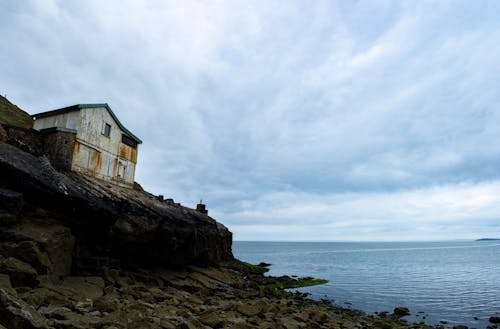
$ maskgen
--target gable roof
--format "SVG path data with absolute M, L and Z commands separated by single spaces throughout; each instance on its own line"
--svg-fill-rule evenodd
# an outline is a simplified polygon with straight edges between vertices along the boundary
M 78 111 L 82 109 L 93 108 L 105 108 L 124 133 L 129 137 L 139 144 L 143 143 L 140 139 L 123 126 L 111 109 L 107 103 L 103 103 L 101 104 L 78 104 L 50 111 L 40 113 L 30 116 L 35 119 L 39 118 L 48 117 L 71 112 Z

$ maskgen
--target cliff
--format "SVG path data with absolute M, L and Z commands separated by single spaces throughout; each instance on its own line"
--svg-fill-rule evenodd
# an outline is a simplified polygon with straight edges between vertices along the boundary
M 143 191 L 126 189 L 77 174 L 57 172 L 44 157 L 36 157 L 8 144 L 0 143 L 0 186 L 4 191 L 4 199 L 16 194 L 16 216 L 9 217 L 10 230 L 36 222 L 53 223 L 66 227 L 76 239 L 74 255 L 78 259 L 97 255 L 104 258 L 108 256 L 133 262 L 151 264 L 168 267 L 182 266 L 188 264 L 208 264 L 232 258 L 231 249 L 232 237 L 228 229 L 208 216 L 191 209 L 177 205 L 168 204 Z

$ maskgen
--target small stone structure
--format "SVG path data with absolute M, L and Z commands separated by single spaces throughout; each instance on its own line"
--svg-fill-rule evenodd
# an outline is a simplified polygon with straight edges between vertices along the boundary
M 118 185 L 131 188 L 134 182 L 135 168 L 137 163 L 138 145 L 143 142 L 123 126 L 110 108 L 108 104 L 79 104 L 33 115 L 34 123 L 33 128 L 45 136 L 45 151 L 53 165 L 62 169 L 75 171 L 112 182 Z
M 208 210 L 206 209 L 206 205 L 202 203 L 201 199 L 200 201 L 201 202 L 196 205 L 196 210 L 201 213 L 204 214 L 208 214 Z

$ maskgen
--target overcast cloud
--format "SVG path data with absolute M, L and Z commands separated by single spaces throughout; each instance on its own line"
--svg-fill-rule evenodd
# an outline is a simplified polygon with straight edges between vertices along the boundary
M 497 83 L 500 76 L 500 3 L 496 1 L 179 1 L 116 1 L 0 0 L 0 92 L 31 114 L 79 103 L 109 103 L 122 122 L 145 142 L 140 147 L 136 180 L 153 193 L 162 194 L 191 207 L 202 197 L 210 214 L 230 228 L 239 240 L 417 240 L 475 238 L 500 235 L 500 94 Z

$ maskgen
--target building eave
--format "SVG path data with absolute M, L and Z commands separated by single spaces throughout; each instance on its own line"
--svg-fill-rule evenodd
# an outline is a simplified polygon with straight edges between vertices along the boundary
M 129 131 L 119 120 L 111 109 L 107 103 L 102 103 L 100 104 L 78 104 L 58 109 L 39 113 L 30 116 L 34 119 L 48 117 L 52 116 L 71 112 L 78 111 L 82 109 L 95 108 L 105 108 L 117 124 L 124 134 L 131 138 L 138 144 L 142 144 L 142 140 Z

